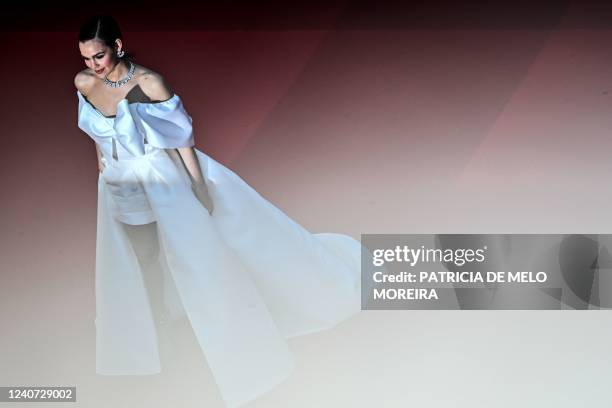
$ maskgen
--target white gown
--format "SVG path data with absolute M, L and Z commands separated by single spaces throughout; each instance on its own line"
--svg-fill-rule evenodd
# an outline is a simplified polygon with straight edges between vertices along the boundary
M 171 159 L 165 149 L 193 146 L 192 121 L 177 94 L 167 101 L 151 103 L 129 103 L 125 98 L 118 103 L 116 117 L 106 118 L 78 91 L 78 126 L 99 144 L 106 166 L 98 179 L 98 201 L 95 284 L 96 300 L 96 371 L 100 374 L 155 374 L 161 371 L 154 320 L 137 257 L 121 223 L 142 224 L 156 221 L 160 246 L 159 261 L 176 288 L 174 299 L 167 292 L 164 297 L 167 306 L 177 317 L 186 314 L 227 406 L 236 406 L 254 399 L 284 380 L 291 372 L 295 360 L 284 339 L 333 327 L 360 310 L 360 243 L 346 235 L 327 233 L 313 235 L 261 196 L 233 172 L 197 149 L 196 153 L 214 205 L 213 215 L 209 214 L 192 192 L 188 174 Z

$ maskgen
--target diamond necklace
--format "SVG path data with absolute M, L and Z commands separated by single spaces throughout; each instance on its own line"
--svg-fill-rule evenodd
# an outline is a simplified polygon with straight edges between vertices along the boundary
M 103 80 L 106 85 L 112 88 L 117 88 L 122 86 L 130 80 L 133 76 L 135 69 L 135 65 L 130 61 L 129 60 L 130 66 L 127 76 L 117 81 L 110 81 L 106 76 Z

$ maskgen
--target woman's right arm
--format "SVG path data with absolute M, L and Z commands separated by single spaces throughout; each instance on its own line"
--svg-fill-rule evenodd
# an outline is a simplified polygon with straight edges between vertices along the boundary
M 74 81 L 75 86 L 80 93 L 85 95 L 88 93 L 86 90 L 90 85 L 92 79 L 90 75 L 85 74 L 85 70 L 84 70 L 76 74 Z M 100 148 L 97 142 L 94 142 L 95 145 L 99 172 L 102 172 L 105 167 L 101 159 L 102 155 Z

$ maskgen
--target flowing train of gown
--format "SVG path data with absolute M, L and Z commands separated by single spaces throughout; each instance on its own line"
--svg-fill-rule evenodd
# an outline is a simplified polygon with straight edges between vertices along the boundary
M 286 342 L 287 338 L 333 327 L 360 310 L 360 243 L 349 236 L 330 233 L 312 234 L 265 199 L 232 171 L 197 149 L 197 157 L 215 207 L 211 216 L 193 194 L 188 174 L 171 159 L 165 149 L 194 145 L 190 118 L 176 94 L 169 100 L 158 103 L 119 103 L 116 118 L 106 118 L 77 91 L 79 99 L 79 126 L 100 145 L 107 166 L 99 176 L 96 257 L 96 371 L 100 374 L 155 374 L 161 371 L 154 321 L 138 259 L 121 224 L 121 209 L 134 203 L 142 204 L 146 210 L 133 212 L 144 223 L 156 220 L 160 244 L 159 261 L 176 288 L 176 297 L 165 295 L 166 303 L 175 316 L 186 315 L 227 406 L 238 406 L 259 396 L 287 378 L 294 366 L 293 356 Z M 117 174 L 134 184 L 125 183 L 128 201 L 117 195 Z M 145 201 L 129 200 L 129 193 Z

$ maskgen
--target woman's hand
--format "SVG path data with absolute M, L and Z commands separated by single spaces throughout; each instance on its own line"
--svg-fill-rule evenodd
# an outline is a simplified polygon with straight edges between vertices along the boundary
M 105 165 L 101 162 L 103 161 L 98 160 L 98 169 L 100 173 L 105 169 Z
M 196 183 L 192 184 L 192 190 L 197 198 L 208 211 L 211 216 L 214 209 L 214 204 L 209 194 L 208 189 L 204 181 L 200 183 Z

